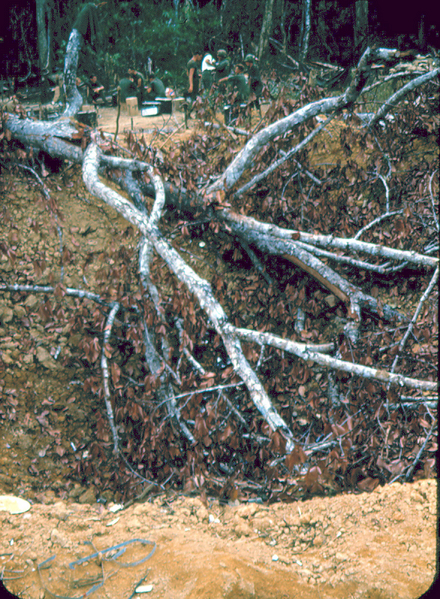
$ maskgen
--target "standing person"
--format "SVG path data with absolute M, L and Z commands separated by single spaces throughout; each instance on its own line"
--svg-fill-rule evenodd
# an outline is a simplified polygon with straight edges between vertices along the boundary
M 217 51 L 217 60 L 215 64 L 215 68 L 216 72 L 215 76 L 218 87 L 218 92 L 222 94 L 226 93 L 226 86 L 219 81 L 225 78 L 230 75 L 231 64 L 226 51 L 227 50 L 221 49 Z
M 232 84 L 231 113 L 231 118 L 233 119 L 237 118 L 240 112 L 240 104 L 245 103 L 248 101 L 250 90 L 246 77 L 244 74 L 245 67 L 241 64 L 236 64 L 234 74 L 219 80 L 219 84 L 229 83 Z
M 236 95 L 232 104 L 237 104 L 244 103 L 248 101 L 250 91 L 248 83 L 246 78 L 244 74 L 245 67 L 241 64 L 236 64 L 234 74 L 228 76 L 219 80 L 219 83 L 228 83 L 232 84 L 232 93 Z
M 201 61 L 203 56 L 201 52 L 198 49 L 193 56 L 187 64 L 188 84 L 187 96 L 188 96 L 192 104 L 195 100 L 199 94 L 199 65 Z M 187 115 L 190 116 L 191 106 Z
M 138 104 L 139 110 L 142 106 L 142 103 L 144 99 L 144 78 L 141 73 L 135 70 L 136 69 L 129 68 L 128 71 L 130 77 L 132 77 L 136 86 L 136 95 L 138 99 Z
M 166 96 L 165 86 L 164 86 L 163 82 L 152 73 L 149 76 L 149 82 L 146 88 L 146 99 L 151 100 L 158 98 L 165 98 Z
M 230 74 L 230 61 L 228 57 L 227 58 L 227 53 L 225 49 L 221 49 L 217 51 L 217 60 L 215 64 L 216 76 L 217 82 L 226 77 Z
M 252 54 L 248 54 L 245 58 L 245 62 L 247 67 L 247 71 L 249 78 L 250 91 L 255 96 L 255 100 L 252 101 L 251 106 L 255 106 L 259 111 L 261 117 L 260 97 L 261 97 L 263 88 L 263 84 L 261 78 L 260 72 L 258 68 L 255 63 L 256 59 Z
M 213 71 L 215 71 L 215 62 L 213 59 L 212 55 L 208 53 L 204 57 L 202 61 L 201 67 L 202 77 L 202 86 L 205 92 L 209 93 L 211 89 L 213 83 L 214 75 Z

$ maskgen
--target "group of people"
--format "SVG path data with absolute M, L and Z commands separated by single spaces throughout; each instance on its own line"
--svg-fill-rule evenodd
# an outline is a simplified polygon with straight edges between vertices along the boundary
M 245 65 L 240 63 L 236 64 L 231 74 L 231 62 L 225 50 L 221 49 L 217 53 L 216 62 L 210 54 L 203 55 L 200 51 L 196 51 L 187 65 L 188 83 L 187 95 L 192 103 L 201 93 L 209 96 L 214 88 L 224 95 L 227 91 L 227 86 L 230 86 L 231 104 L 234 106 L 248 102 L 251 96 L 251 107 L 254 106 L 261 112 L 259 101 L 263 90 L 263 85 L 255 56 L 251 54 L 245 55 Z
M 154 74 L 148 75 L 148 82 L 146 85 L 144 76 L 138 71 L 129 67 L 127 74 L 119 80 L 117 91 L 120 102 L 125 102 L 128 97 L 137 97 L 138 103 L 138 107 L 141 108 L 143 102 L 165 97 L 166 93 L 165 87 L 161 80 Z M 85 90 L 85 99 L 94 104 L 105 104 L 110 100 L 106 94 L 105 87 L 98 80 L 97 75 L 93 74 L 88 79 L 84 80 L 77 78 L 77 84 L 79 88 Z
M 244 104 L 257 108 L 261 115 L 260 100 L 263 89 L 263 85 L 258 67 L 256 58 L 251 54 L 245 55 L 244 64 L 237 63 L 231 71 L 231 62 L 225 49 L 218 49 L 216 61 L 211 54 L 204 54 L 198 49 L 193 55 L 187 65 L 188 86 L 186 95 L 191 106 L 196 98 L 201 95 L 208 96 L 221 94 L 226 97 L 229 91 L 228 103 L 235 109 Z M 167 91 L 162 81 L 153 73 L 149 75 L 147 84 L 142 73 L 133 68 L 129 68 L 127 74 L 120 79 L 117 91 L 119 102 L 125 102 L 128 97 L 137 97 L 139 109 L 144 102 L 166 97 Z M 109 99 L 104 86 L 98 80 L 97 75 L 93 74 L 86 80 L 77 79 L 78 87 L 85 89 L 87 100 L 94 104 L 107 103 Z

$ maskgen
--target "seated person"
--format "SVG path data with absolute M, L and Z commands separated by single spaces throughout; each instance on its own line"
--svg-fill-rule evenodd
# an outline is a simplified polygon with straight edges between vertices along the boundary
M 82 97 L 84 102 L 88 101 L 87 100 L 88 92 L 88 83 L 85 82 L 81 77 L 77 76 L 76 79 L 76 85 L 78 90 Z
M 128 97 L 136 97 L 137 88 L 133 77 L 124 77 L 120 79 L 118 88 L 119 102 L 121 103 L 125 103 Z
M 100 99 L 105 103 L 105 90 L 104 86 L 99 83 L 96 75 L 91 75 L 89 79 L 88 85 L 88 90 L 87 95 L 89 100 L 95 105 Z
M 136 91 L 135 95 L 138 99 L 138 107 L 141 108 L 144 98 L 144 78 L 142 74 L 138 71 L 130 67 L 128 70 L 129 77 L 132 78 L 136 87 Z
M 162 81 L 153 74 L 149 74 L 149 82 L 146 88 L 146 100 L 154 100 L 157 98 L 166 98 L 166 92 L 165 87 Z

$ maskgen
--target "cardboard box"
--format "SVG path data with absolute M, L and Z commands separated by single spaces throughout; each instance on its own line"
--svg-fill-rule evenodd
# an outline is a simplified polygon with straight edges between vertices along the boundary
M 138 102 L 137 97 L 130 97 L 126 99 L 126 103 L 128 116 L 139 116 Z

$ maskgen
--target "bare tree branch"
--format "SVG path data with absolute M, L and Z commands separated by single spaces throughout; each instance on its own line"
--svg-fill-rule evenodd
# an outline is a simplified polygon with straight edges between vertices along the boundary
M 361 92 L 373 63 L 377 59 L 387 60 L 399 55 L 398 51 L 393 49 L 379 49 L 373 50 L 367 48 L 360 60 L 352 81 L 346 90 L 342 95 L 332 98 L 328 98 L 310 103 L 284 118 L 270 125 L 252 137 L 222 174 L 217 181 L 204 190 L 204 195 L 209 198 L 218 190 L 228 191 L 236 183 L 243 173 L 251 164 L 263 146 L 278 136 L 286 133 L 299 124 L 319 114 L 326 114 L 332 112 L 337 112 L 353 103 Z
M 240 198 L 245 193 L 251 189 L 260 181 L 266 178 L 271 173 L 297 153 L 304 147 L 332 120 L 336 117 L 336 114 L 332 114 L 320 125 L 313 130 L 305 139 L 290 150 L 281 158 L 270 165 L 266 170 L 252 178 L 252 179 L 238 190 L 234 195 L 236 199 Z
M 146 222 L 142 214 L 125 198 L 99 181 L 97 173 L 99 168 L 100 152 L 99 148 L 95 143 L 91 143 L 85 153 L 83 165 L 83 179 L 89 191 L 110 205 L 140 230 L 141 234 L 149 239 L 158 253 L 178 278 L 185 283 L 190 291 L 195 294 L 202 308 L 209 316 L 215 328 L 220 335 L 236 372 L 246 384 L 253 402 L 273 430 L 279 430 L 288 441 L 286 450 L 290 450 L 293 435 L 286 423 L 275 410 L 264 388 L 243 354 L 239 341 L 228 328 L 228 319 L 222 307 L 215 299 L 209 284 L 198 276 L 182 259 L 178 253 L 164 240 L 156 226 Z
M 377 112 L 369 124 L 370 129 L 381 119 L 385 117 L 402 99 L 406 95 L 412 90 L 437 77 L 440 73 L 440 68 L 437 68 L 409 82 L 390 97 Z
M 391 367 L 391 373 L 393 373 L 396 367 L 402 351 L 405 345 L 407 340 L 412 332 L 423 306 L 437 282 L 439 277 L 439 267 L 438 265 L 435 271 L 427 288 L 423 294 L 417 306 L 416 310 L 410 323 L 405 334 L 402 339 L 399 345 L 398 351 L 395 356 L 393 363 Z
M 107 357 L 108 348 L 107 347 L 115 317 L 119 309 L 119 302 L 114 302 L 108 316 L 104 330 L 104 334 L 101 355 L 101 366 L 103 378 L 103 383 L 104 399 L 106 407 L 108 419 L 113 438 L 113 452 L 115 455 L 119 455 L 119 439 L 114 420 L 113 409 L 111 403 L 111 396 L 109 384 L 109 375 Z
M 261 344 L 271 345 L 288 352 L 292 353 L 305 360 L 310 360 L 318 363 L 326 367 L 354 374 L 361 377 L 389 383 L 393 385 L 406 386 L 412 388 L 424 390 L 435 391 L 438 387 L 437 382 L 433 382 L 414 379 L 391 373 L 384 370 L 376 369 L 362 365 L 348 362 L 322 354 L 322 353 L 310 350 L 308 346 L 265 332 L 259 332 L 247 329 L 237 328 L 235 334 L 244 339 Z
M 432 189 L 432 182 L 435 175 L 438 170 L 437 168 L 431 175 L 429 183 L 429 187 L 431 202 L 434 221 L 436 226 L 437 232 L 439 232 L 439 223 L 436 212 L 435 206 L 434 195 Z
M 282 228 L 270 223 L 263 223 L 253 218 L 242 215 L 238 215 L 232 211 L 222 210 L 218 216 L 222 218 L 229 226 L 234 226 L 237 230 L 240 226 L 247 229 L 252 229 L 262 234 L 271 236 L 286 240 L 298 240 L 310 244 L 326 248 L 334 247 L 341 250 L 348 251 L 362 252 L 375 256 L 398 261 L 404 261 L 421 266 L 435 268 L 438 264 L 439 260 L 413 251 L 399 250 L 385 246 L 357 240 L 353 238 L 341 238 L 328 235 L 313 234 L 295 230 Z
M 353 240 L 357 240 L 358 239 L 368 230 L 381 222 L 386 219 L 396 215 L 399 214 L 403 214 L 403 210 L 397 210 L 399 211 L 388 212 L 388 211 L 384 214 L 376 218 L 372 221 L 360 229 L 353 238 Z

